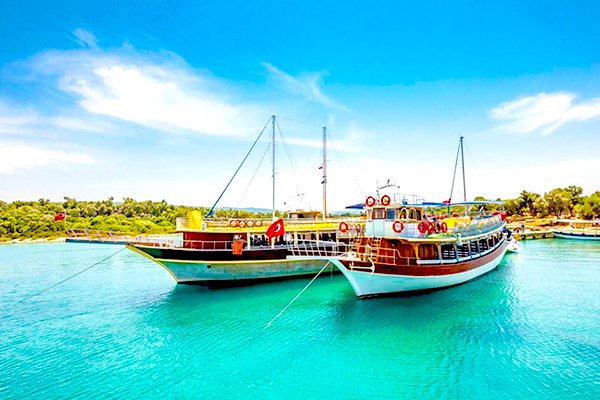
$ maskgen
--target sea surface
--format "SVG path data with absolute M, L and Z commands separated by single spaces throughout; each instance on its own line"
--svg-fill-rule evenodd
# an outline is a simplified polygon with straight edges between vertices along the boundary
M 0 246 L 0 399 L 311 399 L 600 399 L 600 244 L 554 239 L 523 242 L 522 253 L 507 255 L 497 270 L 467 284 L 422 295 L 359 300 L 341 274 L 320 276 L 271 326 L 264 328 L 311 280 L 303 279 L 221 290 L 179 285 L 160 266 L 126 249 L 62 284 L 24 301 L 29 297 L 123 249 L 122 246 L 75 244 L 21 244 Z

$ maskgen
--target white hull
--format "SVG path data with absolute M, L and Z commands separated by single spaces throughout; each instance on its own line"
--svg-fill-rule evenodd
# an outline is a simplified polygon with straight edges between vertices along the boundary
M 589 234 L 579 233 L 571 233 L 555 231 L 554 232 L 555 237 L 564 239 L 579 240 L 592 240 L 600 241 L 600 235 Z
M 429 276 L 413 276 L 382 274 L 351 270 L 338 261 L 334 261 L 335 265 L 339 268 L 348 280 L 353 288 L 357 296 L 362 297 L 373 296 L 393 293 L 415 291 L 441 288 L 456 285 L 463 283 L 487 273 L 496 268 L 501 261 L 506 251 L 506 245 L 499 255 L 489 262 L 479 267 L 465 272 L 447 275 Z
M 259 280 L 280 279 L 306 275 L 313 275 L 320 271 L 329 260 L 322 257 L 289 257 L 284 260 L 247 261 L 235 262 L 201 261 L 155 260 L 179 283 L 189 284 L 198 283 L 211 283 Z

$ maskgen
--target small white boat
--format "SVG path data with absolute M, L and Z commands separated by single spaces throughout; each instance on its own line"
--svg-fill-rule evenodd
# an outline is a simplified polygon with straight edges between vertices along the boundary
M 507 247 L 507 251 L 510 252 L 516 253 L 521 251 L 521 244 L 514 238 L 512 238 L 509 242 Z

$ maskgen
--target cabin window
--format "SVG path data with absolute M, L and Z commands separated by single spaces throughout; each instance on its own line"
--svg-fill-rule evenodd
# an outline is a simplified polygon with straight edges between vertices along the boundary
M 422 218 L 422 210 L 413 208 L 411 211 L 414 211 L 414 215 L 412 219 L 419 220 L 423 219 Z
M 479 242 L 479 248 L 481 252 L 486 251 L 488 248 L 487 241 L 485 239 L 481 239 Z
M 380 220 L 385 219 L 385 209 L 383 208 L 372 209 L 372 219 L 375 220 Z
M 394 209 L 387 209 L 386 212 L 386 219 L 389 220 L 394 220 L 396 215 L 396 210 Z
M 470 243 L 470 247 L 471 255 L 475 255 L 479 253 L 478 244 L 478 242 L 476 241 Z
M 456 253 L 455 248 L 453 244 L 442 244 L 441 247 L 442 254 L 442 258 L 447 260 L 450 259 L 456 259 Z
M 469 249 L 467 244 L 466 243 L 460 246 L 457 246 L 456 250 L 457 250 L 458 257 L 461 258 L 469 256 Z

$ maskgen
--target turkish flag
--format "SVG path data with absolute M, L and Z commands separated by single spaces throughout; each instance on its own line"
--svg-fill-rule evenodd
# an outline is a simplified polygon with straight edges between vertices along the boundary
M 442 204 L 450 204 L 451 202 L 451 198 L 448 199 L 442 202 Z
M 271 239 L 274 237 L 281 236 L 285 234 L 285 230 L 283 220 L 280 218 L 271 224 L 268 228 L 266 232 L 267 238 Z
M 60 221 L 65 220 L 66 216 L 66 213 L 63 211 L 56 215 L 55 214 L 54 221 Z

